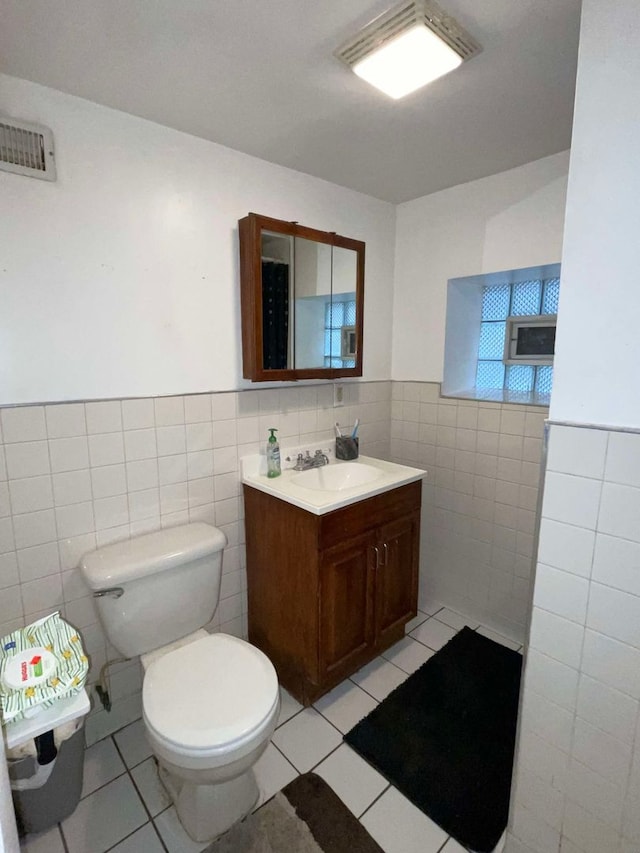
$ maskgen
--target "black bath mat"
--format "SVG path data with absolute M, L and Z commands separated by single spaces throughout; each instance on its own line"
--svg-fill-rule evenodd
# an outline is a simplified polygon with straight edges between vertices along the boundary
M 494 849 L 507 824 L 522 659 L 520 655 L 465 627 L 452 640 L 395 690 L 372 712 L 352 729 L 344 739 L 419 808 L 462 845 L 480 853 L 488 853 Z

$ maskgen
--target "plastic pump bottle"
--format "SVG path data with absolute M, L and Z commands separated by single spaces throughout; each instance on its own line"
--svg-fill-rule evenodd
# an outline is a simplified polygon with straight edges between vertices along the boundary
M 281 473 L 280 448 L 275 434 L 278 430 L 274 428 L 269 428 L 270 436 L 267 443 L 266 457 L 267 455 L 267 476 L 270 478 L 274 478 L 280 475 Z

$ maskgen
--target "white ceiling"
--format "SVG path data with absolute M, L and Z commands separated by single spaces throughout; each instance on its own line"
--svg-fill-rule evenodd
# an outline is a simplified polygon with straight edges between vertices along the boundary
M 393 4 L 393 0 L 116 0 L 3 0 L 0 33 L 0 70 L 215 141 L 230 147 L 396 203 L 510 168 L 569 148 L 581 0 L 441 0 L 441 5 L 483 45 L 483 52 L 456 71 L 400 101 L 392 101 L 355 76 L 332 56 L 336 46 Z

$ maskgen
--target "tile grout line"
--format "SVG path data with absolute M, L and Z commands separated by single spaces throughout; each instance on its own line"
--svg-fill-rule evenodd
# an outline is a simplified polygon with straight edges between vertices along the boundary
M 344 735 L 340 729 L 320 711 L 313 705 L 310 705 L 309 708 L 313 710 L 340 735 L 341 741 L 337 746 L 332 749 L 322 758 L 311 767 L 309 771 L 302 771 L 304 772 L 311 772 L 323 762 L 327 758 L 343 745 Z M 289 760 L 281 748 L 279 750 L 289 762 L 297 771 L 297 768 L 290 759 Z M 302 708 L 300 712 L 297 712 L 296 716 L 306 708 Z M 300 775 L 303 775 L 301 771 L 298 771 Z
M 123 754 L 114 737 L 112 737 L 113 743 L 120 758 L 120 759 L 126 768 L 126 772 L 142 805 L 150 820 L 153 824 L 153 816 L 149 810 L 145 799 L 142 795 L 131 772 L 134 768 L 130 768 L 125 759 Z M 138 762 L 134 767 L 138 767 L 146 761 L 146 757 L 143 761 Z
M 341 742 L 328 753 L 307 771 L 305 772 L 313 772 L 327 759 L 332 755 L 338 751 L 345 743 Z
M 114 735 L 109 735 L 95 743 L 99 743 L 108 738 L 112 740 L 119 757 L 124 766 L 124 771 L 119 773 L 111 779 L 81 798 L 80 802 L 82 802 L 105 788 L 113 782 L 127 775 L 135 789 L 146 813 L 148 816 L 149 820 L 134 829 L 132 832 L 120 839 L 113 845 L 103 852 L 106 853 L 128 838 L 148 823 L 152 823 L 156 833 L 159 837 L 159 832 L 155 826 L 153 819 L 130 771 L 144 762 L 139 762 L 131 769 L 128 767 L 120 749 L 115 741 Z M 65 853 L 69 853 L 69 850 L 63 828 L 62 823 L 58 825 L 65 849 Z M 168 851 L 161 837 L 160 841 L 165 851 Z M 86 746 L 85 753 L 90 748 Z
M 303 706 L 293 714 L 281 723 L 277 725 L 275 731 L 277 731 L 292 720 L 297 716 L 304 710 L 304 706 Z M 314 707 L 313 705 L 308 707 Z
M 271 740 L 270 742 L 274 747 L 278 753 L 280 753 L 287 763 L 295 770 L 298 775 L 301 775 L 297 768 L 282 750 Z
M 605 476 L 609 451 L 609 433 L 607 432 L 605 440 L 604 455 L 601 478 L 599 480 L 598 499 L 593 531 L 594 535 L 591 551 L 588 575 L 585 579 L 587 583 L 587 593 L 582 624 L 582 635 L 580 643 L 580 655 L 576 670 L 576 681 L 571 710 L 567 709 L 571 717 L 571 729 L 569 743 L 567 768 L 571 767 L 571 762 L 576 760 L 575 754 L 576 730 L 580 717 L 578 711 L 580 695 L 580 689 L 585 674 L 583 668 L 589 618 L 589 613 L 591 598 L 593 591 L 593 570 L 603 497 L 604 487 L 606 483 Z M 567 816 L 568 794 L 566 789 L 563 794 L 559 827 L 557 831 L 561 843 L 563 838 Z M 623 800 L 618 823 L 613 829 L 621 836 L 625 813 L 625 800 Z M 629 746 L 633 757 L 637 732 L 637 705 L 636 708 L 636 723 L 632 742 Z M 632 761 L 630 761 L 627 776 L 627 797 L 629 781 L 632 771 Z M 533 619 L 535 604 L 532 600 L 531 607 L 531 619 Z M 534 581 L 537 567 L 534 562 Z M 515 765 L 512 773 L 516 776 L 516 769 Z M 549 441 L 551 437 L 551 428 L 549 428 Z
M 148 816 L 149 820 L 134 830 L 134 833 L 140 830 L 148 821 L 152 824 L 156 833 L 160 837 L 160 842 L 165 850 L 167 849 L 157 827 L 156 827 L 154 818 L 151 814 L 143 797 L 136 784 L 131 771 L 149 759 L 148 757 L 139 762 L 131 767 L 128 767 L 122 753 L 121 749 L 115 741 L 115 735 L 131 725 L 141 718 L 136 718 L 136 720 L 125 724 L 125 725 L 96 742 L 97 743 L 108 738 L 112 739 L 117 752 L 125 767 L 123 773 L 120 773 L 108 782 L 93 791 L 84 798 L 85 799 L 98 791 L 102 788 L 119 778 L 125 773 L 129 776 L 136 791 L 143 805 L 144 809 Z M 329 724 L 332 728 L 336 730 L 340 736 L 341 741 L 335 748 L 331 750 L 312 766 L 308 772 L 313 772 L 325 761 L 341 747 L 344 743 L 344 733 L 321 711 L 313 705 L 311 706 L 317 714 Z M 281 754 L 289 766 L 296 772 L 297 776 L 301 775 L 297 768 L 282 750 L 276 744 L 271 741 L 279 754 Z M 359 821 L 375 803 L 392 785 L 388 784 L 357 818 Z M 345 679 L 352 682 L 353 685 L 361 689 L 367 695 L 368 695 L 376 702 L 376 706 L 380 704 L 380 700 L 371 694 L 360 685 L 350 679 Z M 409 677 L 413 673 L 408 673 L 400 667 L 387 659 L 386 659 L 382 653 L 379 658 L 382 662 L 386 662 L 390 663 Z M 280 728 L 292 720 L 304 710 L 304 708 L 302 708 L 277 727 Z M 435 650 L 408 634 L 404 638 L 410 638 L 416 642 L 420 642 L 421 645 L 435 653 L 439 650 Z M 68 853 L 68 849 L 61 825 L 59 825 L 59 829 L 63 845 Z M 120 839 L 114 847 L 107 848 L 110 851 L 120 843 L 130 837 L 133 833 L 131 833 L 123 839 Z M 172 806 L 169 806 L 157 814 L 156 817 L 168 810 Z M 422 624 L 428 620 L 432 616 L 427 616 L 427 617 Z M 475 630 L 483 626 L 480 623 Z M 449 839 L 445 840 L 445 846 L 446 844 Z M 443 847 L 439 849 L 442 851 Z
M 353 676 L 348 676 L 345 680 L 349 680 L 354 685 L 359 688 L 379 704 L 387 698 L 389 694 L 382 699 L 383 700 L 379 699 L 371 693 L 364 687 L 359 683 L 353 680 Z M 382 658 L 384 662 L 388 663 L 395 667 L 401 672 L 407 676 L 407 678 L 414 674 L 415 670 L 412 672 L 408 672 L 401 667 L 384 657 L 382 652 L 378 657 L 374 659 Z M 405 634 L 402 639 L 409 638 L 413 640 L 418 643 L 425 648 L 426 648 L 434 654 L 437 653 L 438 649 L 434 649 L 428 646 L 424 643 L 416 638 L 411 635 L 413 634 Z M 402 683 L 407 680 L 406 677 Z
M 142 829 L 150 823 L 153 825 L 153 821 L 147 821 L 141 825 L 137 827 L 131 832 L 122 838 L 118 840 L 115 844 L 107 848 L 100 853 L 110 853 L 110 851 L 116 850 L 119 845 L 128 839 L 129 839 L 137 832 Z M 163 845 L 165 852 L 167 848 Z
M 110 779 L 97 787 L 88 793 L 81 797 L 79 802 L 82 802 L 86 800 L 91 796 L 96 793 L 102 790 L 110 784 L 123 776 L 127 774 L 128 771 L 125 765 L 125 769 L 118 773 Z
M 126 723 L 122 726 L 112 732 L 106 734 L 89 745 L 85 746 L 86 750 L 105 740 L 108 738 L 113 738 L 122 731 L 129 726 L 137 722 L 143 720 L 141 715 Z M 97 713 L 102 713 L 102 711 L 98 711 Z M 124 697 L 125 699 L 130 697 Z
M 130 772 L 129 774 L 133 785 L 149 817 L 149 821 L 165 853 L 168 853 L 168 849 L 160 832 L 155 823 L 154 817 L 151 813 L 148 807 L 145 799 L 138 787 L 134 778 Z M 166 810 L 164 808 L 159 814 Z M 156 773 L 157 771 L 157 764 L 156 766 Z M 146 824 L 142 825 L 146 827 Z M 170 806 L 166 808 L 172 807 Z
M 149 759 L 144 759 L 132 768 L 128 766 L 121 749 L 113 736 L 112 738 L 116 749 L 121 759 L 125 765 L 127 774 L 139 798 L 142 803 L 143 807 L 149 818 L 149 821 L 152 825 L 154 831 L 159 839 L 161 845 L 166 853 L 167 852 L 167 848 L 159 831 L 155 824 L 153 817 L 147 805 L 146 801 L 139 788 L 131 772 L 131 771 Z M 157 771 L 157 763 L 154 761 L 155 766 Z
M 361 685 L 356 682 L 349 676 L 347 680 L 348 680 L 355 686 L 359 688 L 364 692 L 378 704 L 380 704 L 380 700 L 374 696 Z
M 358 818 L 357 818 L 360 823 L 362 823 L 362 819 L 367 812 L 376 804 L 387 791 L 393 787 L 392 783 L 388 783 L 384 790 L 380 792 L 368 806 L 364 810 Z
M 319 710 L 313 705 L 308 707 L 312 707 L 322 718 L 338 732 L 341 738 L 341 742 L 335 747 L 326 754 L 307 771 L 299 771 L 298 769 L 287 756 L 275 743 L 273 744 L 276 748 L 293 768 L 297 772 L 298 776 L 303 775 L 303 772 L 315 772 L 323 763 L 340 749 L 344 746 L 347 745 L 344 740 L 345 733 L 344 733 L 329 719 Z M 373 804 L 390 786 L 391 788 L 391 783 L 388 783 L 386 787 L 380 793 L 365 809 L 360 816 L 354 815 L 360 822 L 360 818 Z M 378 706 L 380 704 L 380 700 L 375 699 L 375 697 L 372 697 Z M 296 717 L 300 712 L 300 711 L 295 715 Z M 340 798 L 343 803 L 345 802 Z M 334 793 L 338 793 L 334 791 Z M 286 721 L 289 722 L 289 720 Z

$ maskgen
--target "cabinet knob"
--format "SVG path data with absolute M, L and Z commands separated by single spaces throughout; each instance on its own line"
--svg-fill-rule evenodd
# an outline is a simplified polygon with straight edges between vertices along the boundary
M 376 557 L 374 568 L 377 569 L 380 567 L 380 554 L 379 550 L 377 546 L 373 546 L 373 549 L 375 553 Z
M 381 565 L 386 566 L 388 563 L 388 545 L 385 541 L 385 543 L 383 543 L 384 555 L 384 563 Z

